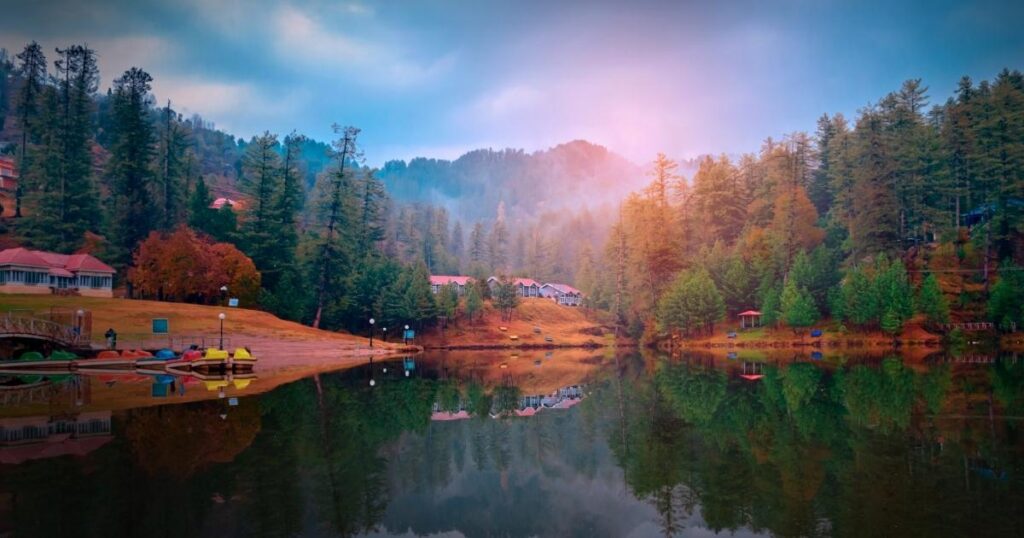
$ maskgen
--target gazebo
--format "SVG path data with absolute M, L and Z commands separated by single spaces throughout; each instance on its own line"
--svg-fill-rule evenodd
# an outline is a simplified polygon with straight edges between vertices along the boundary
M 741 322 L 741 328 L 750 328 L 759 327 L 761 324 L 761 318 L 762 314 L 760 311 L 752 310 L 748 310 L 738 314 Z

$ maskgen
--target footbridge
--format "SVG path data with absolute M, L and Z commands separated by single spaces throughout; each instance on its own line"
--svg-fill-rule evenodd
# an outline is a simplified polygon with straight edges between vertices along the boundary
M 65 348 L 78 348 L 89 347 L 91 342 L 90 331 L 81 318 L 75 323 L 65 323 L 33 316 L 15 315 L 0 316 L 0 339 L 18 339 L 41 340 Z

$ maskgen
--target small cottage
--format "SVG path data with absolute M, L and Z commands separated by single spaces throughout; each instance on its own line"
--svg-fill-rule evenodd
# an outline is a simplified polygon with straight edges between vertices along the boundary
M 540 292 L 541 284 L 533 279 L 527 278 L 515 278 L 511 280 L 516 289 L 516 292 L 519 297 L 540 297 Z M 493 292 L 501 281 L 497 277 L 493 276 L 486 281 Z
M 582 292 L 575 288 L 566 284 L 550 283 L 545 283 L 540 290 L 541 297 L 551 298 L 560 305 L 571 306 L 580 306 L 582 303 Z
M 451 284 L 455 285 L 459 296 L 465 294 L 467 286 L 473 281 L 472 277 L 456 275 L 429 275 L 431 292 L 435 294 L 439 293 L 442 287 Z

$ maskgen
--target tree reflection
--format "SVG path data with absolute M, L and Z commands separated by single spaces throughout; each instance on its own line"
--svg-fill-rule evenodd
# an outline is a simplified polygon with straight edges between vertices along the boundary
M 655 510 L 662 534 L 680 536 L 696 525 L 718 532 L 748 530 L 784 536 L 871 536 L 912 533 L 924 536 L 1017 535 L 1024 533 L 1024 516 L 1006 510 L 1024 500 L 1024 449 L 1018 423 L 998 417 L 1019 414 L 1024 403 L 1024 366 L 1011 360 L 976 368 L 909 365 L 896 356 L 839 367 L 799 361 L 763 365 L 760 381 L 750 381 L 702 356 L 681 361 L 659 358 L 647 362 L 627 357 L 587 386 L 588 397 L 572 409 L 505 418 L 523 411 L 523 391 L 511 380 L 490 388 L 474 380 L 380 377 L 371 389 L 362 370 L 294 382 L 230 408 L 218 401 L 134 410 L 115 415 L 115 440 L 84 457 L 41 460 L 0 468 L 0 499 L 8 499 L 17 536 L 238 534 L 260 536 L 361 534 L 385 527 L 391 532 L 440 533 L 456 529 L 467 535 L 572 535 L 596 521 L 564 511 L 587 501 L 586 485 L 619 476 L 630 494 Z M 464 411 L 481 418 L 432 422 L 433 413 Z M 597 525 L 586 529 L 594 535 L 616 534 Z M 561 505 L 559 495 L 580 495 Z

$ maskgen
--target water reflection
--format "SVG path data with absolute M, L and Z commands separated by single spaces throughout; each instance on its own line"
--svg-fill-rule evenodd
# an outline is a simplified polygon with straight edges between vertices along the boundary
M 241 397 L 233 407 L 226 399 L 116 411 L 105 416 L 46 414 L 22 420 L 21 431 L 41 432 L 29 442 L 6 434 L 15 427 L 4 422 L 3 449 L 40 445 L 99 419 L 96 447 L 4 461 L 0 468 L 0 531 L 22 536 L 97 535 L 425 535 L 456 531 L 468 536 L 649 536 L 701 533 L 862 536 L 899 535 L 944 536 L 1023 534 L 1024 518 L 1016 508 L 1024 498 L 1024 442 L 1020 429 L 1024 408 L 1024 364 L 1009 357 L 991 362 L 842 357 L 775 359 L 692 354 L 682 358 L 597 356 L 580 359 L 592 366 L 573 378 L 538 379 L 533 356 L 513 359 L 484 355 L 456 363 L 443 356 L 391 361 L 297 381 L 256 397 Z M 63 439 L 89 440 L 91 434 L 72 434 Z M 545 357 L 540 371 L 562 359 Z

